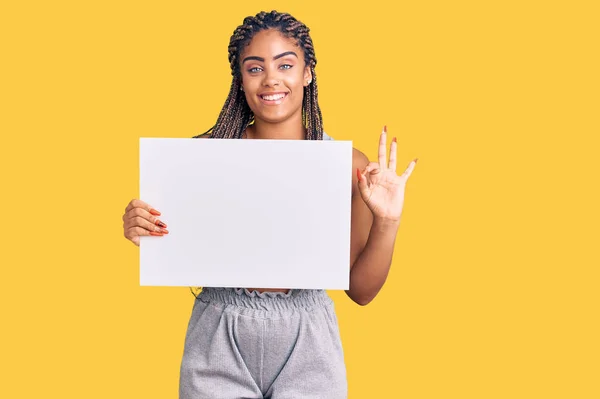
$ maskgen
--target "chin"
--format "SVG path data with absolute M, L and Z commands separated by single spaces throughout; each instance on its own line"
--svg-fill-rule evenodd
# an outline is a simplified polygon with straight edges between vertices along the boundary
M 255 113 L 255 119 L 259 119 L 265 122 L 273 124 L 280 123 L 284 122 L 289 119 L 289 115 L 273 117 L 274 116 L 267 116 L 261 115 L 257 116 Z
M 274 113 L 270 113 L 254 112 L 253 110 L 253 112 L 255 119 L 259 119 L 265 122 L 272 123 L 278 123 L 283 122 L 289 119 L 293 114 L 294 113 L 286 112 Z

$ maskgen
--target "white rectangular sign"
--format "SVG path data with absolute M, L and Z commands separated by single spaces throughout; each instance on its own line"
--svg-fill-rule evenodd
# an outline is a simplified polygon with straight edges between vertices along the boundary
M 165 138 L 140 138 L 140 199 L 161 211 L 160 219 L 168 225 L 169 234 L 162 237 L 143 236 L 140 245 L 140 285 L 261 288 L 349 289 L 350 230 L 352 167 L 352 141 L 198 139 Z

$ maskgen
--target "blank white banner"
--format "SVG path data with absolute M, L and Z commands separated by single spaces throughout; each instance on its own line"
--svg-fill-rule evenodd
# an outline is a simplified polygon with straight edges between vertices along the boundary
M 342 141 L 140 138 L 140 198 L 162 212 L 161 218 L 168 226 L 169 234 L 162 237 L 141 236 L 140 251 L 140 285 L 261 288 L 349 289 L 350 228 L 352 169 L 352 141 Z

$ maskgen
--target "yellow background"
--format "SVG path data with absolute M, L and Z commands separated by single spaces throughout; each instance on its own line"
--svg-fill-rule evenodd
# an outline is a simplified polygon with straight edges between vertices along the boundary
M 599 297 L 599 92 L 599 12 L 595 1 L 466 1 L 371 2 L 334 6 L 322 1 L 273 2 L 23 1 L 0 5 L 1 241 L 1 283 L 0 398 L 176 398 L 183 342 L 193 298 L 187 288 L 139 287 L 138 249 L 123 237 L 121 216 L 127 203 L 138 195 L 138 137 L 190 137 L 211 127 L 226 97 L 231 79 L 227 58 L 228 37 L 245 16 L 274 8 L 292 13 L 310 27 L 316 49 L 320 99 L 326 131 L 337 139 L 350 140 L 375 161 L 378 135 L 384 123 L 399 142 L 399 171 L 415 156 L 420 159 L 408 183 L 404 212 L 389 280 L 375 301 L 363 309 L 340 293 L 334 293 L 346 357 L 351 398 L 600 398 Z

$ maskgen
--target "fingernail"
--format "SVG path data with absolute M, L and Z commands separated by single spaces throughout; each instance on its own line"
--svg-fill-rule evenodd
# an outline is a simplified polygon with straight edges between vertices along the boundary
M 397 142 L 397 140 L 395 136 L 392 141 L 395 143 Z
M 150 235 L 155 236 L 163 236 L 163 234 L 155 232 L 150 232 Z
M 359 168 L 357 168 L 357 175 L 358 181 L 361 181 L 361 176 Z
M 155 223 L 157 225 L 160 227 L 165 228 L 167 227 L 167 225 L 161 221 L 157 219 Z
M 383 128 L 385 134 L 386 132 L 387 134 L 387 127 L 388 126 L 384 125 L 384 130 Z
M 161 214 L 160 212 L 152 208 L 151 207 L 150 212 L 151 214 L 156 216 L 160 216 Z
M 417 157 L 414 161 L 416 164 L 418 160 L 418 159 Z
M 163 229 L 160 231 L 164 234 L 169 234 L 169 231 L 165 229 Z

